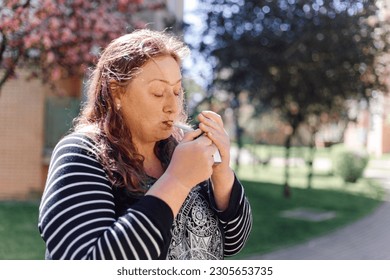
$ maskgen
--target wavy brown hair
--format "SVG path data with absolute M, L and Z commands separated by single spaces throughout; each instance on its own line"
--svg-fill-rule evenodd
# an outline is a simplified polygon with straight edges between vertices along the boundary
M 189 53 L 189 48 L 174 36 L 168 33 L 142 29 L 120 37 L 112 41 L 102 53 L 96 67 L 92 73 L 89 81 L 88 100 L 84 105 L 80 115 L 75 121 L 74 131 L 86 134 L 95 142 L 101 162 L 113 186 L 126 188 L 133 193 L 145 193 L 143 183 L 147 176 L 143 167 L 144 157 L 139 154 L 132 141 L 131 128 L 127 127 L 119 110 L 115 110 L 115 105 L 113 91 L 118 87 L 125 89 L 132 80 L 142 70 L 142 66 L 150 60 L 162 56 L 171 56 L 180 64 L 185 55 Z M 166 170 L 173 152 L 178 142 L 180 133 L 176 130 L 169 138 L 158 142 L 155 147 L 155 153 Z M 182 121 L 187 120 L 182 104 Z

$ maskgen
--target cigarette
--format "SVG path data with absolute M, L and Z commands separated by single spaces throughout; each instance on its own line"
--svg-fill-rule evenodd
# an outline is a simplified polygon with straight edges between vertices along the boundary
M 182 129 L 184 133 L 185 132 L 189 132 L 194 130 L 193 128 L 188 125 L 181 123 L 174 123 L 173 125 L 178 128 Z

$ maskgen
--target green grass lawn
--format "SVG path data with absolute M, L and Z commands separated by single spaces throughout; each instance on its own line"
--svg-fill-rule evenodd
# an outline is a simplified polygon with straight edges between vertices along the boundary
M 312 188 L 307 190 L 306 168 L 297 166 L 291 168 L 291 198 L 283 198 L 283 168 L 272 166 L 256 166 L 248 165 L 241 168 L 238 174 L 244 185 L 252 207 L 253 217 L 253 229 L 244 250 L 234 258 L 244 258 L 252 254 L 265 253 L 289 245 L 295 244 L 326 233 L 349 223 L 373 211 L 382 200 L 384 193 L 383 189 L 374 181 L 367 179 L 361 179 L 355 184 L 346 184 L 340 179 L 323 170 L 315 172 Z M 0 203 L 0 259 L 44 259 L 44 244 L 39 235 L 37 227 L 38 209 L 38 202 L 17 202 L 5 201 Z M 292 209 L 302 207 L 319 210 L 334 211 L 336 215 L 335 219 L 319 222 L 311 222 L 300 220 L 284 218 L 280 216 L 280 211 Z
M 382 194 L 382 190 L 375 182 L 368 180 L 361 180 L 361 184 L 373 189 L 370 193 L 377 193 L 376 198 L 355 194 L 349 191 L 318 189 L 313 188 L 311 189 L 293 188 L 291 198 L 283 198 L 283 188 L 281 184 L 277 184 L 265 182 L 243 181 L 253 212 L 253 228 L 249 239 L 245 247 L 236 258 L 244 258 L 249 255 L 269 252 L 284 246 L 296 244 L 331 231 L 341 226 L 349 223 L 367 214 L 377 207 L 381 200 Z M 301 207 L 318 210 L 331 211 L 336 211 L 336 218 L 320 222 L 314 222 L 280 217 L 281 211 L 288 210 Z
M 7 259 L 11 260 L 22 259 L 28 260 L 39 259 L 44 259 L 44 244 L 39 234 L 37 226 L 38 214 L 38 202 L 17 202 L 5 201 L 0 203 L 0 259 Z
M 307 187 L 307 176 L 308 170 L 306 166 L 292 164 L 290 168 L 290 175 L 291 197 L 286 199 L 283 195 L 284 175 L 284 167 L 247 165 L 241 166 L 237 173 L 241 179 L 245 188 L 252 207 L 254 226 L 246 246 L 236 258 L 244 258 L 252 254 L 266 253 L 285 246 L 296 244 L 331 231 L 356 220 L 373 211 L 383 201 L 384 191 L 378 182 L 365 178 L 360 179 L 355 183 L 344 183 L 341 178 L 333 176 L 330 169 L 314 170 L 314 174 L 311 188 Z M 324 211 L 332 211 L 336 213 L 336 218 L 320 222 L 314 222 L 280 217 L 282 211 L 295 209 L 297 208 L 306 208 Z M 320 158 L 327 158 L 327 154 L 322 152 Z

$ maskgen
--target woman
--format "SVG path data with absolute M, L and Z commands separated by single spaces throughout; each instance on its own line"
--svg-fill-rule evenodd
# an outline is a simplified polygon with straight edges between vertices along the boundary
M 238 252 L 247 240 L 251 227 L 251 211 L 242 186 L 229 166 L 230 156 L 230 144 L 220 116 L 210 111 L 204 111 L 198 117 L 200 124 L 198 129 L 183 135 L 182 131 L 174 126 L 175 122 L 187 120 L 183 108 L 183 92 L 181 82 L 180 61 L 189 50 L 181 42 L 165 33 L 148 30 L 139 30 L 116 39 L 104 50 L 92 75 L 88 95 L 88 100 L 75 124 L 73 131 L 59 142 L 53 152 L 47 180 L 40 207 L 39 230 L 46 244 L 46 258 L 51 259 L 222 259 Z M 214 164 L 213 155 L 218 149 L 223 161 L 219 164 Z

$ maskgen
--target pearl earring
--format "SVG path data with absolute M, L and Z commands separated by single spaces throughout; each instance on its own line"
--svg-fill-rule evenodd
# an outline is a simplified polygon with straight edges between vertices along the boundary
M 116 107 L 118 111 L 120 110 L 121 106 L 121 104 L 119 103 L 117 103 L 117 107 Z

